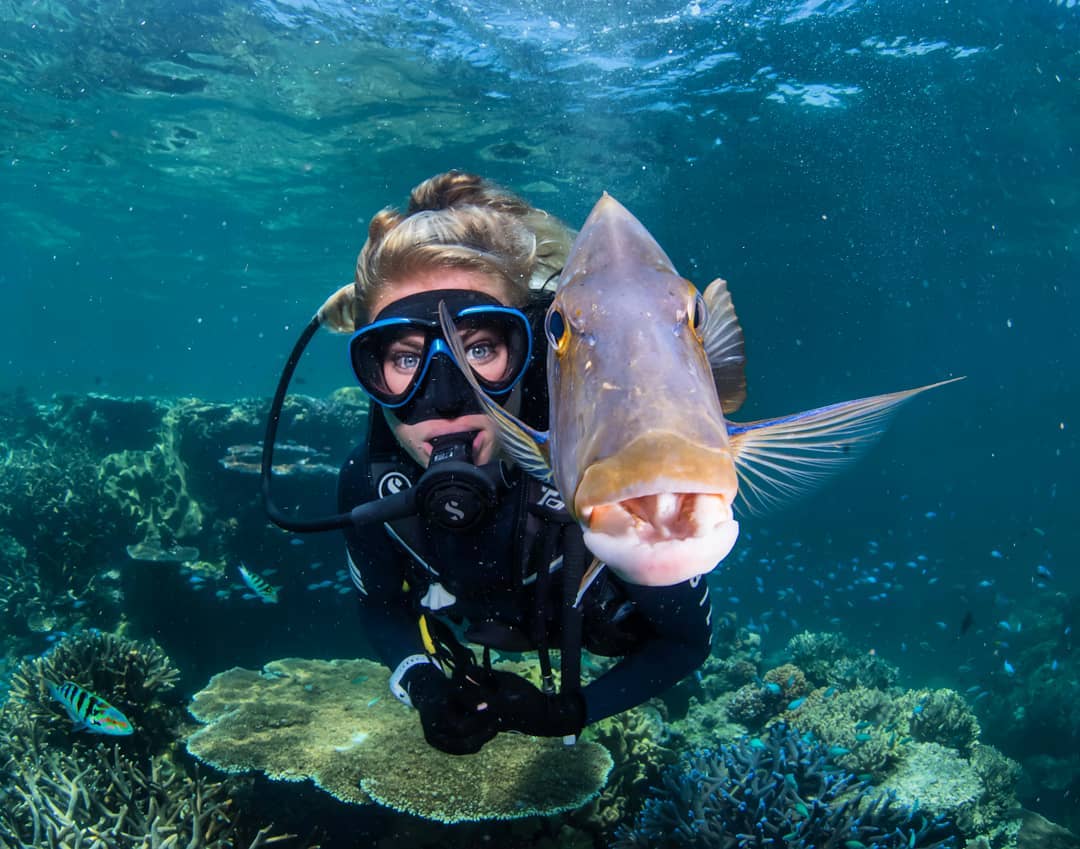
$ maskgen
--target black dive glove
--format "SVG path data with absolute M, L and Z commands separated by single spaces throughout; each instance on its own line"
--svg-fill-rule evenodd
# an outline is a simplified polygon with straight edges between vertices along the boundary
M 525 679 L 515 674 L 503 671 L 493 670 L 488 674 L 488 682 L 493 688 L 489 706 L 497 717 L 499 730 L 512 730 L 536 736 L 557 737 L 580 734 L 585 722 L 585 700 L 579 692 L 552 695 L 546 694 Z
M 430 745 L 449 754 L 460 755 L 476 753 L 499 732 L 497 718 L 488 706 L 488 690 L 469 682 L 460 684 L 449 678 L 434 664 L 420 664 L 407 672 L 402 682 L 413 705 L 419 712 L 425 738 Z

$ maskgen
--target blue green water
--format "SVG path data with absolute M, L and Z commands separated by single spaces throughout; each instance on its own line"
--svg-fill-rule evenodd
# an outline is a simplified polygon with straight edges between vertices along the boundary
M 371 215 L 435 172 L 455 167 L 488 175 L 576 226 L 606 189 L 644 221 L 684 274 L 703 286 L 718 275 L 727 278 L 747 337 L 749 400 L 738 418 L 753 419 L 966 374 L 967 380 L 915 400 L 855 471 L 779 516 L 747 520 L 738 552 L 713 579 L 723 604 L 764 629 L 777 651 L 798 626 L 846 631 L 901 665 L 909 682 L 981 688 L 1037 712 L 1016 690 L 1037 677 L 1041 700 L 1080 701 L 1066 622 L 1078 619 L 1080 363 L 1080 9 L 1072 1 L 828 2 L 458 2 L 349 4 L 334 2 L 50 2 L 0 7 L 0 273 L 6 304 L 0 391 L 23 387 L 33 398 L 84 392 L 233 399 L 268 395 L 297 331 L 330 292 L 349 279 Z M 1025 742 L 1001 719 L 996 741 L 1015 757 L 1062 751 L 1080 761 L 1080 738 L 1051 723 L 1024 728 Z M 350 381 L 340 339 L 320 339 L 304 372 L 304 392 L 323 394 Z M 1067 787 L 1046 791 L 1047 812 L 1063 816 L 1078 805 Z M 976 625 L 957 637 L 965 610 Z

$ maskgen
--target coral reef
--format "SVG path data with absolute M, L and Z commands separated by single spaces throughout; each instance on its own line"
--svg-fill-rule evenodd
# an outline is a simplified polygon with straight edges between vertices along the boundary
M 817 689 L 800 704 L 781 713 L 778 720 L 812 733 L 833 750 L 839 764 L 856 773 L 881 778 L 900 758 L 906 745 L 913 742 L 933 742 L 959 750 L 964 755 L 968 755 L 979 734 L 978 722 L 962 698 L 952 690 L 914 691 L 892 694 L 875 689 L 859 687 L 849 691 Z
M 44 656 L 23 661 L 12 673 L 10 697 L 0 712 L 0 846 L 10 849 L 49 847 L 80 849 L 169 849 L 181 845 L 193 849 L 229 849 L 245 845 L 253 849 L 283 840 L 268 829 L 247 829 L 232 807 L 231 797 L 236 782 L 211 783 L 197 773 L 190 776 L 174 758 L 180 709 L 161 700 L 174 689 L 179 673 L 168 657 L 153 643 L 135 641 L 114 634 L 86 632 L 66 637 Z M 76 680 L 124 709 L 136 724 L 136 733 L 110 746 L 91 734 L 74 730 L 71 721 L 47 693 L 47 681 Z
M 239 822 L 232 812 L 228 785 L 210 782 L 200 775 L 190 776 L 165 757 L 153 757 L 145 769 L 115 746 L 67 752 L 45 748 L 30 741 L 18 740 L 20 756 L 10 758 L 3 770 L 4 780 L 0 795 L 0 845 L 14 849 L 39 849 L 43 847 L 71 847 L 75 849 L 170 849 L 179 845 L 191 849 L 232 849 L 239 846 L 255 849 L 292 838 L 288 835 L 271 836 L 271 828 L 260 828 L 244 843 Z
M 748 683 L 739 688 L 732 696 L 725 709 L 728 718 L 753 730 L 760 728 L 768 718 L 777 714 L 787 705 L 800 701 L 810 692 L 810 686 L 803 671 L 794 664 L 785 664 L 766 672 L 759 683 Z
M 895 685 L 899 676 L 898 669 L 876 654 L 857 651 L 843 635 L 829 632 L 803 632 L 791 637 L 785 652 L 792 657 L 792 662 L 804 672 L 813 686 L 846 688 L 863 687 L 887 690 Z
M 911 806 L 915 804 L 949 817 L 971 844 L 992 847 L 1015 846 L 1021 825 L 1016 799 L 1013 793 L 1019 766 L 988 746 L 978 746 L 975 755 L 968 761 L 953 749 L 934 743 L 912 743 L 897 769 L 892 772 L 882 786 L 894 794 L 900 803 Z
M 953 846 L 953 830 L 945 820 L 899 805 L 889 794 L 875 794 L 849 774 L 835 772 L 825 747 L 781 725 L 773 725 L 762 738 L 745 738 L 734 744 L 684 755 L 678 764 L 664 772 L 662 794 L 649 799 L 632 829 L 620 831 L 616 849 L 717 849 L 776 846 L 805 849 L 836 845 L 841 838 L 846 846 L 874 846 L 884 848 Z
M 1021 763 L 1025 774 L 1020 783 L 1019 796 L 1026 806 L 1035 808 L 1076 832 L 1080 832 L 1080 703 L 1080 653 L 1075 642 L 1080 632 L 1080 594 L 1048 589 L 1031 596 L 1025 605 L 1012 611 L 1012 618 L 1025 624 L 1023 629 L 1009 635 L 1008 657 L 1014 671 L 1011 675 L 1003 671 L 1001 659 L 996 659 L 993 672 L 983 673 L 978 684 L 989 697 L 977 701 L 984 739 Z
M 515 735 L 500 735 L 475 756 L 456 757 L 433 750 L 425 741 L 415 714 L 388 695 L 388 673 L 380 665 L 364 660 L 321 661 L 292 658 L 269 662 L 261 673 L 237 668 L 216 675 L 205 689 L 195 695 L 189 710 L 204 726 L 187 737 L 188 751 L 225 772 L 261 771 L 275 780 L 301 781 L 309 778 L 337 799 L 352 803 L 376 802 L 396 810 L 444 822 L 518 818 L 578 808 L 597 795 L 613 765 L 606 749 L 596 743 L 580 742 L 570 748 L 555 740 L 543 740 Z
M 172 742 L 183 714 L 174 694 L 179 672 L 158 645 L 151 641 L 137 641 L 113 633 L 86 631 L 64 637 L 45 654 L 20 663 L 11 674 L 10 698 L 0 715 L 8 727 L 34 728 L 36 734 L 63 741 L 72 735 L 72 724 L 62 708 L 49 693 L 48 684 L 72 681 L 121 710 L 134 724 L 138 733 L 129 745 L 149 751 L 160 751 Z
M 91 621 L 111 627 L 119 621 L 121 598 L 117 582 L 100 577 L 116 573 L 106 566 L 121 540 L 134 559 L 157 561 L 206 560 L 220 568 L 239 559 L 235 544 L 237 529 L 247 523 L 260 528 L 263 521 L 257 487 L 236 469 L 250 470 L 265 422 L 265 401 L 212 404 L 194 400 L 121 399 L 98 395 L 57 397 L 38 404 L 21 394 L 0 399 L 0 422 L 5 423 L 0 449 L 0 571 L 6 576 L 0 590 L 0 633 L 25 640 L 16 648 L 29 649 L 34 633 L 74 632 Z M 289 488 L 313 487 L 334 468 L 326 459 L 345 456 L 364 427 L 368 407 L 352 393 L 338 393 L 328 401 L 291 396 L 283 409 L 281 474 L 297 473 Z M 237 460 L 223 465 L 220 459 L 232 456 Z

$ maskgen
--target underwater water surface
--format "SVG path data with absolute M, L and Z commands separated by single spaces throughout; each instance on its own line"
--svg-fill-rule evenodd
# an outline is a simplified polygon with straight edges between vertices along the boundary
M 745 517 L 737 548 L 710 578 L 717 617 L 760 640 L 760 673 L 783 662 L 788 639 L 805 630 L 837 633 L 897 666 L 902 687 L 952 689 L 963 695 L 989 743 L 1020 763 L 1019 803 L 1080 831 L 1080 662 L 1072 630 L 1080 625 L 1080 6 L 1069 2 L 804 0 L 363 3 L 202 0 L 12 2 L 0 8 L 0 276 L 7 305 L 0 343 L 0 445 L 4 470 L 0 574 L 6 671 L 79 629 L 129 627 L 136 637 L 155 637 L 179 667 L 185 697 L 218 671 L 289 657 L 352 658 L 365 652 L 336 536 L 294 541 L 266 525 L 242 441 L 261 439 L 261 414 L 295 336 L 330 292 L 349 280 L 371 216 L 432 174 L 451 168 L 481 172 L 577 227 L 606 190 L 647 225 L 682 273 L 703 288 L 718 275 L 727 279 L 747 340 L 749 400 L 736 417 L 744 421 L 965 375 L 905 406 L 879 446 L 829 486 L 777 514 Z M 330 395 L 352 381 L 341 338 L 324 335 L 306 356 L 295 389 L 314 400 L 289 437 L 320 450 L 301 463 L 336 468 L 364 423 L 362 409 L 335 420 Z M 129 547 L 151 540 L 155 522 L 169 545 L 197 547 L 197 560 L 230 573 L 132 560 Z M 300 510 L 319 516 L 333 507 L 333 475 L 315 470 L 285 484 Z M 284 588 L 278 606 L 250 604 L 234 570 L 240 559 Z M 176 457 L 228 481 L 201 494 Z

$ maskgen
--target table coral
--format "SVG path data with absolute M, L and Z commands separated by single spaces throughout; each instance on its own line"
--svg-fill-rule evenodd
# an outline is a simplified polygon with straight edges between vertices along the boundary
M 369 660 L 314 660 L 291 658 L 268 663 L 261 673 L 236 667 L 217 675 L 194 698 L 189 710 L 204 726 L 188 737 L 188 750 L 198 758 L 227 772 L 263 771 L 271 779 L 291 781 L 313 780 L 318 786 L 341 801 L 357 804 L 373 801 L 399 811 L 449 823 L 485 819 L 512 819 L 575 809 L 598 794 L 613 764 L 604 746 L 582 742 L 569 748 L 559 741 L 501 734 L 476 755 L 461 757 L 441 753 L 426 744 L 416 714 L 389 695 L 387 670 Z

